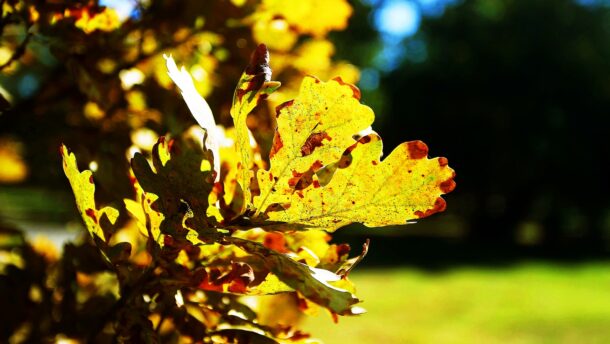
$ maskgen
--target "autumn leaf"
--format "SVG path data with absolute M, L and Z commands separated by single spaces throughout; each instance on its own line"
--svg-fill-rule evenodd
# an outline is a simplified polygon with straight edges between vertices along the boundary
M 106 243 L 112 231 L 112 228 L 116 221 L 119 215 L 119 211 L 111 207 L 104 207 L 99 210 L 96 206 L 94 196 L 95 190 L 95 186 L 91 170 L 86 170 L 79 172 L 76 159 L 74 154 L 69 152 L 65 145 L 61 145 L 60 150 L 63 160 L 63 170 L 72 188 L 76 201 L 77 207 L 90 234 L 94 239 L 99 238 L 102 242 Z
M 136 178 L 132 174 L 132 184 L 136 192 L 135 200 L 128 199 L 124 199 L 125 207 L 129 212 L 137 221 L 137 225 L 140 233 L 146 237 L 148 237 L 155 241 L 160 247 L 164 246 L 163 236 L 161 232 L 161 224 L 165 218 L 163 214 L 153 209 L 152 204 L 158 200 L 158 196 L 152 193 L 145 193 Z
M 233 98 L 233 103 L 230 112 L 234 122 L 236 139 L 235 146 L 237 151 L 240 156 L 240 162 L 238 170 L 238 184 L 242 187 L 244 202 L 244 210 L 250 207 L 252 194 L 251 193 L 251 183 L 253 176 L 252 169 L 254 166 L 251 145 L 251 135 L 246 124 L 247 117 L 254 109 L 258 104 L 259 101 L 265 98 L 276 90 L 280 86 L 279 82 L 271 81 L 271 70 L 268 65 L 269 61 L 269 54 L 265 44 L 260 44 L 251 57 L 250 62 L 241 77 L 236 88 Z
M 345 315 L 354 314 L 352 311 L 352 306 L 360 301 L 351 292 L 332 285 L 333 282 L 341 281 L 342 277 L 327 270 L 314 268 L 302 263 L 296 261 L 290 258 L 286 255 L 267 248 L 261 244 L 251 241 L 233 237 L 224 238 L 226 242 L 237 246 L 254 256 L 264 260 L 265 266 L 284 283 L 295 290 L 299 291 L 304 297 L 313 302 L 328 309 L 336 314 Z
M 214 170 L 216 173 L 216 182 L 220 176 L 220 156 L 219 149 L 220 133 L 216 126 L 216 123 L 211 109 L 206 101 L 198 92 L 191 76 L 186 70 L 184 66 L 179 70 L 172 56 L 164 56 L 169 76 L 179 89 L 191 113 L 196 120 L 200 127 L 206 131 L 207 135 L 205 142 L 205 146 L 212 151 L 214 159 Z
M 159 197 L 151 205 L 152 209 L 163 214 L 164 218 L 160 226 L 162 234 L 169 234 L 173 236 L 184 236 L 188 229 L 201 233 L 215 234 L 215 219 L 208 216 L 207 211 L 209 206 L 208 197 L 213 187 L 215 174 L 212 170 L 213 162 L 212 153 L 208 150 L 204 151 L 194 143 L 190 145 L 184 141 L 167 141 L 163 136 L 153 148 L 152 160 L 154 171 L 142 154 L 136 153 L 131 162 L 133 171 L 139 184 L 146 193 L 151 193 Z
M 313 77 L 306 77 L 303 81 L 297 98 L 281 105 L 277 109 L 277 127 L 270 154 L 270 170 L 258 170 L 257 178 L 261 194 L 253 199 L 258 213 L 265 212 L 270 205 L 289 203 L 294 192 L 307 186 L 312 175 L 323 167 L 339 160 L 345 149 L 355 142 L 353 136 L 370 127 L 374 119 L 373 110 L 359 103 L 360 93 L 355 86 L 343 83 L 339 78 L 327 82 L 323 82 Z
M 427 159 L 428 149 L 422 141 L 412 141 L 401 144 L 385 159 L 381 162 L 382 146 L 381 138 L 374 133 L 361 138 L 357 143 L 346 149 L 330 182 L 324 186 L 320 186 L 316 175 L 312 176 L 313 181 L 311 187 L 295 191 L 288 202 L 291 206 L 279 211 L 268 212 L 269 220 L 294 223 L 333 231 L 350 223 L 357 222 L 373 227 L 401 224 L 445 210 L 446 204 L 441 195 L 452 191 L 455 186 L 453 170 L 447 166 L 447 158 Z

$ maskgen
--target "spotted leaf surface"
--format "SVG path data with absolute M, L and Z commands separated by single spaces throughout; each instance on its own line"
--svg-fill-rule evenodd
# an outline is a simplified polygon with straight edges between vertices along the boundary
M 119 211 L 117 209 L 110 207 L 97 208 L 94 200 L 95 186 L 91 170 L 86 170 L 79 172 L 76 159 L 74 154 L 69 152 L 63 144 L 60 149 L 63 160 L 63 169 L 65 174 L 69 181 L 75 197 L 78 210 L 81 215 L 90 235 L 94 238 L 98 238 L 106 243 L 112 226 L 116 221 L 119 215 Z
M 185 228 L 201 233 L 214 233 L 215 219 L 208 216 L 207 211 L 209 206 L 208 197 L 214 185 L 213 157 L 209 150 L 204 151 L 194 143 L 189 143 L 185 141 L 167 141 L 163 136 L 153 148 L 152 161 L 152 167 L 142 154 L 136 153 L 131 162 L 133 172 L 139 184 L 145 193 L 153 193 L 157 198 L 146 197 L 145 201 L 155 201 L 150 204 L 150 209 L 163 215 L 156 219 L 162 221 L 159 225 L 161 232 L 177 237 L 183 236 Z
M 294 191 L 306 187 L 310 181 L 311 175 L 323 167 L 339 160 L 346 148 L 355 143 L 353 136 L 369 127 L 375 118 L 372 109 L 359 103 L 360 93 L 355 86 L 345 83 L 339 78 L 327 82 L 323 82 L 313 77 L 306 77 L 303 81 L 297 98 L 277 107 L 277 128 L 270 154 L 270 170 L 258 170 L 258 180 L 260 195 L 254 198 L 254 205 L 259 212 L 265 212 L 270 205 L 290 202 Z
M 252 146 L 251 142 L 253 139 L 246 123 L 247 117 L 254 109 L 258 104 L 259 101 L 265 98 L 276 90 L 280 86 L 279 82 L 271 81 L 271 70 L 269 66 L 269 53 L 265 45 L 261 43 L 251 56 L 251 61 L 240 78 L 233 97 L 233 103 L 230 112 L 234 123 L 236 140 L 235 147 L 240 157 L 237 180 L 242 190 L 243 198 L 243 204 L 242 211 L 250 207 L 252 195 L 251 190 L 251 183 L 254 176 L 252 170 L 254 166 L 253 157 Z
M 427 159 L 428 148 L 422 141 L 407 142 L 398 146 L 388 157 L 381 161 L 382 141 L 376 134 L 369 134 L 344 151 L 328 184 L 321 186 L 317 176 L 313 174 L 311 185 L 301 190 L 295 190 L 280 210 L 268 212 L 269 220 L 300 224 L 309 227 L 322 228 L 331 231 L 351 223 L 358 222 L 373 227 L 401 224 L 445 210 L 446 203 L 440 196 L 453 190 L 455 186 L 454 172 L 447 164 L 447 158 Z

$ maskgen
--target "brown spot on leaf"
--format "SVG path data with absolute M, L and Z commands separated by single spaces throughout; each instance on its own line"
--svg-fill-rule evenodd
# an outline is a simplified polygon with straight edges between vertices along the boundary
M 332 138 L 325 132 L 319 133 L 312 133 L 307 139 L 304 144 L 301 148 L 301 152 L 302 156 L 306 156 L 312 154 L 314 150 L 318 147 L 323 146 L 322 140 L 326 139 L 331 142 Z
M 198 285 L 199 290 L 200 289 L 220 292 L 224 291 L 222 285 L 219 285 L 212 282 L 215 279 L 212 277 L 212 273 L 208 274 L 205 270 L 206 269 L 202 269 L 197 271 L 199 276 L 200 281 Z
M 452 179 L 455 177 L 455 173 L 453 173 L 452 177 L 442 182 L 439 186 L 442 192 L 446 194 L 454 190 L 456 186 L 456 184 L 454 180 Z
M 433 208 L 429 209 L 424 212 L 420 211 L 416 211 L 414 214 L 419 218 L 422 218 L 427 217 L 436 213 L 444 211 L 446 208 L 446 203 L 444 199 L 440 197 L 438 197 L 435 202 Z
M 250 61 L 244 72 L 247 75 L 251 76 L 247 82 L 244 83 L 245 87 L 241 87 L 237 89 L 235 94 L 238 99 L 241 102 L 244 95 L 252 91 L 256 91 L 261 89 L 265 83 L 271 80 L 271 69 L 269 66 L 269 53 L 266 46 L 264 44 L 260 44 L 255 50 L 251 56 Z
M 319 188 L 320 186 L 320 184 L 318 180 L 314 180 L 313 183 L 314 188 Z
M 279 232 L 268 232 L 265 236 L 263 241 L 263 245 L 268 248 L 281 253 L 287 253 L 288 251 L 285 238 L 283 234 Z
M 314 182 L 313 177 L 313 174 L 324 166 L 320 160 L 316 160 L 311 166 L 308 170 L 303 173 L 295 172 L 297 171 L 292 171 L 293 178 L 288 179 L 288 185 L 296 190 L 302 190 L 306 188 Z
M 374 165 L 377 165 L 379 163 L 377 161 L 373 160 L 370 162 Z
M 294 102 L 294 99 L 287 101 L 277 106 L 275 110 L 276 112 L 276 117 L 280 117 L 279 116 L 281 112 L 285 107 L 292 106 Z
M 342 154 L 342 156 L 349 156 L 353 150 L 354 150 L 357 145 L 358 144 L 355 144 L 351 146 L 346 149 Z
M 168 143 L 168 151 L 171 153 L 175 154 L 179 154 L 178 144 L 177 143 L 174 139 L 170 139 Z
M 292 172 L 293 178 L 290 178 L 288 181 L 288 185 L 291 187 L 295 187 L 303 174 L 293 170 Z
M 288 339 L 290 339 L 290 341 L 294 341 L 295 342 L 310 338 L 311 336 L 310 334 L 302 332 L 299 330 L 298 330 L 294 332 L 293 333 Z
M 98 218 L 97 220 L 96 214 L 94 210 L 90 208 L 89 208 L 85 210 L 85 214 L 93 220 L 97 225 L 98 222 Z
M 247 289 L 247 285 L 245 284 L 244 280 L 240 279 L 237 279 L 232 281 L 228 288 L 228 291 L 232 293 L 236 293 L 241 294 L 245 293 Z
M 365 136 L 364 136 L 358 140 L 358 143 L 365 144 L 370 143 L 372 139 L 371 136 L 372 135 L 367 135 Z
M 353 97 L 357 100 L 360 100 L 361 98 L 361 93 L 359 89 L 355 85 L 348 83 L 344 82 L 341 77 L 337 77 L 333 79 L 333 80 L 337 82 L 341 85 L 347 86 L 351 88 L 353 93 Z
M 349 153 L 347 154 L 344 152 L 342 156 L 338 162 L 337 165 L 338 168 L 342 169 L 346 168 L 350 166 L 352 162 L 352 157 Z
M 264 74 L 265 76 L 264 81 L 269 81 L 271 77 L 271 70 L 269 66 L 269 53 L 267 48 L 265 44 L 259 44 L 251 56 L 250 61 L 248 65 L 245 70 L 245 73 L 249 75 L 255 75 Z
M 269 155 L 270 160 L 283 146 L 283 142 L 280 135 L 278 131 L 276 131 L 274 136 L 272 146 Z
M 349 244 L 344 243 L 336 246 L 336 250 L 338 257 L 341 257 L 350 253 L 351 248 Z
M 309 308 L 307 303 L 305 299 L 300 297 L 299 296 L 297 301 L 299 310 L 304 311 L 305 311 Z
M 310 169 L 311 170 L 315 172 L 322 168 L 323 167 L 323 163 L 319 160 L 316 160 L 312 165 Z
M 237 100 L 238 98 L 241 103 L 243 96 L 247 93 L 246 89 L 237 89 L 235 95 L 236 93 Z
M 217 193 L 215 194 L 220 194 L 224 192 L 224 185 L 220 182 L 215 182 L 213 185 L 212 192 Z
M 424 142 L 418 140 L 414 141 L 407 142 L 407 148 L 409 155 L 412 159 L 419 159 L 426 158 L 428 154 L 428 148 Z
M 232 264 L 231 271 L 214 282 L 216 284 L 229 284 L 228 291 L 235 293 L 242 293 L 246 292 L 248 285 L 255 279 L 253 270 L 250 265 L 245 263 L 237 262 Z
M 448 164 L 448 159 L 444 157 L 439 157 L 438 160 L 439 165 L 442 167 L 447 166 Z

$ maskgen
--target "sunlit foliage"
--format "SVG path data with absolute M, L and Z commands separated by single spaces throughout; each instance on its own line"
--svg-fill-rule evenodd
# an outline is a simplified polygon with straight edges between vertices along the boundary
M 276 78 L 284 84 L 282 90 L 271 97 L 269 107 L 260 106 L 247 124 L 255 128 L 263 150 L 268 149 L 273 133 L 273 107 L 296 94 L 302 76 L 310 74 L 326 79 L 342 74 L 345 81 L 355 83 L 358 79 L 358 70 L 348 62 L 331 60 L 335 47 L 325 38 L 330 31 L 344 29 L 353 10 L 345 0 L 325 1 L 312 0 L 288 3 L 275 1 L 188 1 L 174 2 L 151 0 L 132 2 L 131 12 L 126 14 L 100 5 L 97 1 L 57 1 L 41 3 L 36 1 L 2 1 L 0 63 L 1 111 L 14 118 L 6 119 L 15 128 L 26 127 L 33 121 L 49 124 L 46 132 L 38 138 L 46 145 L 56 146 L 61 136 L 66 143 L 79 142 L 73 149 L 86 155 L 87 162 L 94 160 L 105 169 L 99 171 L 103 176 L 100 181 L 104 186 L 126 196 L 129 191 L 128 178 L 101 162 L 111 157 L 98 151 L 100 139 L 105 143 L 105 152 L 130 156 L 136 151 L 149 152 L 158 136 L 183 131 L 192 123 L 179 100 L 170 95 L 174 86 L 164 68 L 164 54 L 171 55 L 183 64 L 195 80 L 195 87 L 216 109 L 217 122 L 227 125 L 232 121 L 228 113 L 234 81 L 238 79 L 243 65 L 256 45 L 264 42 L 270 47 Z M 27 145 L 21 154 L 31 154 L 30 160 L 36 165 L 47 162 Z M 30 177 L 35 179 L 48 178 L 35 173 Z M 25 175 L 11 179 L 23 180 Z
M 367 127 L 373 122 L 373 111 L 359 103 L 359 89 L 338 79 L 325 83 L 312 77 L 305 78 L 298 97 L 279 106 L 276 110 L 279 117 L 268 169 L 254 157 L 254 144 L 246 124 L 246 118 L 260 102 L 281 86 L 271 78 L 266 46 L 260 45 L 255 51 L 236 88 L 231 109 L 235 130 L 234 150 L 215 159 L 219 151 L 208 149 L 208 131 L 217 140 L 224 140 L 215 126 L 205 100 L 190 91 L 189 74 L 178 73 L 171 57 L 168 64 L 171 77 L 181 85 L 182 95 L 193 112 L 199 114 L 204 132 L 198 136 L 161 137 L 152 149 L 151 163 L 140 153 L 136 153 L 131 162 L 136 200 L 126 200 L 127 208 L 133 215 L 144 238 L 115 243 L 111 242 L 118 210 L 106 207 L 98 210 L 93 200 L 94 184 L 90 171 L 79 172 L 73 155 L 63 146 L 64 169 L 73 189 L 79 210 L 88 229 L 110 267 L 117 274 L 121 306 L 130 309 L 129 322 L 114 323 L 116 332 L 131 340 L 154 340 L 164 335 L 188 337 L 195 341 L 301 341 L 308 336 L 295 329 L 295 324 L 284 324 L 282 318 L 264 325 L 259 322 L 272 308 L 258 306 L 258 299 L 242 297 L 293 293 L 293 312 L 311 312 L 319 307 L 327 309 L 333 316 L 361 314 L 362 310 L 348 274 L 367 252 L 368 242 L 360 255 L 348 260 L 350 246 L 328 244 L 330 236 L 325 234 L 352 222 L 360 222 L 372 226 L 395 225 L 443 211 L 446 205 L 440 195 L 454 190 L 453 173 L 445 158 L 428 159 L 427 147 L 420 141 L 406 142 L 381 162 L 381 139 Z M 166 316 L 168 323 L 166 331 L 155 331 L 151 324 L 133 318 L 152 319 Z M 233 204 L 222 203 L 227 176 L 239 187 L 231 189 Z M 219 175 L 214 160 L 239 161 Z M 133 255 L 147 254 L 146 265 L 139 265 L 129 258 Z M 143 292 L 150 298 L 137 308 L 135 303 Z M 215 304 L 212 300 L 218 297 L 227 305 Z M 139 293 L 128 293 L 138 287 Z
M 428 148 L 420 141 L 405 142 L 382 161 L 381 139 L 371 128 L 374 112 L 360 102 L 360 91 L 351 84 L 358 79 L 358 70 L 347 62 L 332 62 L 333 44 L 325 38 L 329 31 L 345 28 L 352 9 L 345 0 L 287 2 L 268 1 L 138 2 L 129 17 L 122 17 L 114 10 L 89 1 L 3 2 L 1 30 L 9 45 L 4 49 L 0 68 L 5 72 L 1 110 L 10 116 L 18 112 L 57 118 L 65 127 L 48 134 L 47 142 L 65 141 L 60 147 L 64 171 L 74 192 L 77 208 L 90 235 L 82 244 L 65 244 L 62 255 L 52 250 L 48 242 L 27 243 L 19 232 L 4 227 L 0 232 L 0 276 L 21 293 L 9 302 L 19 311 L 0 327 L 0 338 L 13 342 L 55 340 L 141 342 L 237 342 L 241 343 L 312 342 L 297 326 L 301 316 L 325 310 L 336 319 L 363 313 L 348 274 L 367 253 L 368 242 L 350 258 L 350 246 L 330 243 L 332 232 L 349 223 L 360 222 L 370 226 L 400 225 L 444 210 L 446 202 L 439 196 L 454 190 L 453 173 L 445 158 L 428 159 Z M 19 146 L 17 142 L 6 156 L 19 163 Z M 21 172 L 23 180 L 28 167 L 22 162 Z M 186 107 L 200 126 L 194 126 Z M 176 96 L 179 89 L 187 106 Z

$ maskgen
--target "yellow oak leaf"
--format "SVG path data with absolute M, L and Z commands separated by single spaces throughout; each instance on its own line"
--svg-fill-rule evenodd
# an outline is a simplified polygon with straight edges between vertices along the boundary
M 137 226 L 141 234 L 154 240 L 162 247 L 164 246 L 163 236 L 161 232 L 161 224 L 165 218 L 163 214 L 153 209 L 151 205 L 158 200 L 158 195 L 151 193 L 146 193 L 139 184 L 132 171 L 130 171 L 130 178 L 136 193 L 135 200 L 128 199 L 124 199 L 125 207 L 137 221 Z
M 303 189 L 294 191 L 281 210 L 274 209 L 267 214 L 270 220 L 299 224 L 307 227 L 322 228 L 330 232 L 351 223 L 358 222 L 373 227 L 401 224 L 445 210 L 446 203 L 440 196 L 453 190 L 455 186 L 454 178 L 455 173 L 447 164 L 447 159 L 442 157 L 428 160 L 428 148 L 422 141 L 413 141 L 400 144 L 385 160 L 379 161 L 382 154 L 382 142 L 380 137 L 375 134 L 370 134 L 363 137 L 356 143 L 345 150 L 330 181 L 325 185 L 320 185 L 317 175 L 312 175 L 312 184 Z
M 253 174 L 252 170 L 254 166 L 253 157 L 252 146 L 251 142 L 253 139 L 246 123 L 247 117 L 254 109 L 258 105 L 259 101 L 265 98 L 276 90 L 280 86 L 279 82 L 271 81 L 271 70 L 269 67 L 269 54 L 265 44 L 260 44 L 251 57 L 250 63 L 246 68 L 239 81 L 233 97 L 233 103 L 230 112 L 233 119 L 235 130 L 235 147 L 240 157 L 237 180 L 242 189 L 244 201 L 242 211 L 250 207 L 251 201 L 251 183 L 253 178 Z
M 138 183 L 146 194 L 152 193 L 158 197 L 153 201 L 152 196 L 146 199 L 151 201 L 150 209 L 162 214 L 162 217 L 157 215 L 155 221 L 159 221 L 160 232 L 177 238 L 192 233 L 190 237 L 185 238 L 195 240 L 199 232 L 212 234 L 216 232 L 215 225 L 217 220 L 208 214 L 209 202 L 209 195 L 213 188 L 215 172 L 211 170 L 213 159 L 211 151 L 201 147 L 199 143 L 178 139 L 168 141 L 163 137 L 154 145 L 152 155 L 152 166 L 142 154 L 136 153 L 131 161 L 132 169 Z M 183 228 L 187 229 L 186 234 Z M 153 232 L 153 236 L 158 236 Z
M 254 199 L 254 205 L 258 213 L 265 212 L 270 205 L 288 203 L 294 191 L 306 187 L 308 178 L 324 166 L 337 162 L 341 157 L 345 149 L 356 142 L 353 136 L 370 127 L 374 119 L 373 110 L 359 102 L 360 92 L 355 86 L 345 83 L 339 78 L 327 82 L 323 82 L 313 77 L 305 77 L 301 85 L 299 96 L 277 107 L 277 127 L 270 155 L 270 170 L 259 170 L 257 175 L 260 192 Z
M 78 169 L 75 155 L 69 152 L 65 145 L 61 145 L 60 150 L 63 160 L 63 170 L 70 183 L 72 189 L 76 200 L 77 207 L 90 234 L 95 240 L 96 236 L 104 242 L 107 242 L 106 233 L 111 229 L 107 227 L 114 224 L 119 215 L 119 211 L 117 209 L 110 207 L 97 208 L 94 199 L 95 185 L 93 179 L 92 172 L 88 170 L 80 172 Z M 105 222 L 106 217 L 109 223 Z

